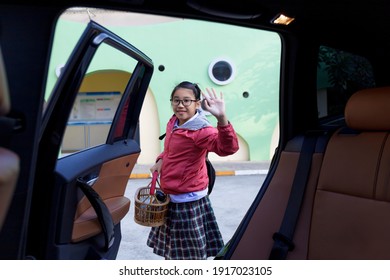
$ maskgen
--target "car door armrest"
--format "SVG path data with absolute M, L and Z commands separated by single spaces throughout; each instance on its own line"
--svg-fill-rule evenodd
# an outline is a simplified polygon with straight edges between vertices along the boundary
M 81 189 L 91 204 L 95 211 L 102 229 L 104 235 L 105 241 L 105 249 L 107 252 L 113 243 L 114 239 L 114 223 L 112 217 L 108 208 L 100 196 L 92 187 L 89 183 L 80 178 L 77 180 L 77 184 Z

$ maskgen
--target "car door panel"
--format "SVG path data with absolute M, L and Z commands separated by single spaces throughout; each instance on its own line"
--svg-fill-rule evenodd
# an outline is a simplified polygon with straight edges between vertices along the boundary
M 129 155 L 106 162 L 103 164 L 98 176 L 94 182 L 90 188 L 92 188 L 97 192 L 108 209 L 114 225 L 118 224 L 122 220 L 129 210 L 130 204 L 131 204 L 130 199 L 124 196 L 127 183 L 129 177 L 138 157 L 138 153 L 137 154 Z M 72 235 L 72 242 L 78 242 L 101 233 L 101 226 L 99 223 L 97 215 L 88 198 L 85 195 L 78 203 L 74 220 Z
M 38 166 L 40 161 L 45 162 L 37 173 L 35 181 L 27 250 L 28 258 L 41 259 L 115 259 L 121 240 L 121 231 L 120 222 L 128 212 L 132 201 L 124 195 L 129 177 L 141 152 L 138 136 L 138 120 L 142 105 L 153 71 L 152 61 L 144 54 L 122 39 L 96 23 L 90 22 L 71 56 L 66 64 L 49 100 L 43 120 L 40 144 L 38 155 Z M 125 58 L 131 60 L 128 65 L 129 79 L 119 94 L 120 100 L 116 106 L 104 105 L 114 111 L 111 119 L 103 121 L 105 125 L 109 124 L 108 134 L 103 143 L 67 154 L 59 153 L 66 129 L 71 119 L 70 114 L 77 101 L 86 77 L 96 63 L 96 56 L 104 54 L 104 48 L 113 48 Z
M 58 189 L 58 199 L 63 201 L 63 207 L 59 207 L 59 211 L 56 220 L 59 225 L 56 230 L 57 244 L 51 251 L 51 258 L 55 259 L 72 258 L 69 254 L 77 247 L 83 247 L 89 243 L 93 244 L 82 258 L 90 259 L 100 255 L 101 259 L 113 246 L 106 243 L 111 240 L 112 236 L 107 237 L 101 222 L 104 218 L 100 217 L 90 201 L 81 188 L 80 182 L 94 182 L 86 188 L 92 188 L 107 210 L 115 232 L 120 232 L 119 224 L 128 212 L 131 202 L 124 194 L 129 177 L 139 155 L 139 146 L 134 140 L 123 147 L 115 147 L 122 144 L 105 145 L 59 159 L 56 169 L 57 178 L 56 185 Z M 114 236 L 114 242 L 119 243 L 121 236 Z M 99 161 L 90 162 L 90 158 L 99 158 Z M 79 169 L 87 171 L 81 174 Z

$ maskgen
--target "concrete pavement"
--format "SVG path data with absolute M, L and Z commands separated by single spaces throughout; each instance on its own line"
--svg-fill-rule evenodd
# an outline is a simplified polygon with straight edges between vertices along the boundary
M 260 188 L 269 168 L 269 162 L 250 162 L 246 161 L 222 162 L 215 162 L 211 161 L 216 171 L 217 179 L 212 193 L 210 197 L 225 244 L 233 235 Z M 125 195 L 131 199 L 131 204 L 129 212 L 121 222 L 122 234 L 122 240 L 119 252 L 117 258 L 119 260 L 163 260 L 163 258 L 154 254 L 151 248 L 146 246 L 146 241 L 151 227 L 141 226 L 134 221 L 134 196 L 138 188 L 147 186 L 150 182 L 151 175 L 149 169 L 153 164 L 147 165 L 136 164 L 129 179 Z M 236 176 L 238 175 L 249 175 L 247 176 Z
M 247 174 L 247 176 L 223 176 L 217 177 L 213 192 L 210 196 L 210 199 L 225 243 L 228 242 L 235 232 L 245 214 L 259 191 L 266 176 L 267 175 L 257 174 L 251 175 Z M 163 258 L 154 254 L 151 248 L 147 247 L 146 241 L 151 227 L 147 227 L 137 224 L 134 220 L 134 196 L 138 188 L 146 186 L 150 183 L 150 178 L 144 179 L 129 179 L 125 195 L 132 200 L 129 212 L 121 222 L 122 234 L 122 240 L 117 259 L 120 260 L 162 260 Z M 216 169 L 222 171 L 234 171 L 234 175 L 245 175 L 241 171 L 257 173 L 263 172 L 262 165 L 253 164 L 252 169 L 247 165 L 243 164 L 239 167 L 233 165 L 225 166 L 225 168 L 229 167 L 229 169 L 224 170 L 222 165 L 215 165 Z

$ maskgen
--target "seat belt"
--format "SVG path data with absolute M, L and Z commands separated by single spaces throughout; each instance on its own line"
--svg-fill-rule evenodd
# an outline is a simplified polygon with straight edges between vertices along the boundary
M 314 153 L 318 137 L 318 132 L 308 131 L 304 138 L 299 159 L 288 202 L 283 219 L 282 223 L 278 232 L 274 233 L 273 236 L 274 243 L 269 258 L 270 260 L 286 259 L 288 252 L 294 250 L 293 236 L 300 211 L 306 187 L 307 181 L 309 176 L 313 153 Z

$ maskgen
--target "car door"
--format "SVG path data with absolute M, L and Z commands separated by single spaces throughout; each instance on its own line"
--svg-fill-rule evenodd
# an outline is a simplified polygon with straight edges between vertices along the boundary
M 138 136 L 138 120 L 143 102 L 153 71 L 153 63 L 148 57 L 136 48 L 102 26 L 91 21 L 86 28 L 70 57 L 63 68 L 46 106 L 42 120 L 37 163 L 29 222 L 26 256 L 32 259 L 115 259 L 121 239 L 121 221 L 131 206 L 131 200 L 124 195 L 128 179 L 141 151 Z M 98 69 L 104 72 L 106 68 L 98 63 L 102 61 L 108 63 L 114 59 L 108 56 L 114 52 L 120 57 L 119 61 L 125 64 L 128 80 L 122 81 L 122 89 L 114 92 L 107 92 L 104 81 L 92 91 L 84 92 L 85 84 L 92 71 Z M 88 136 L 90 142 L 99 137 L 103 139 L 102 143 L 93 143 L 71 152 L 63 153 L 64 140 L 68 137 L 76 141 L 79 137 L 85 140 Z M 70 137 L 65 133 L 72 128 L 72 123 L 74 128 L 82 125 L 82 129 L 74 130 Z M 80 131 L 88 131 L 88 135 L 78 135 Z M 98 131 L 91 135 L 92 128 Z M 93 107 L 87 101 L 94 101 Z

